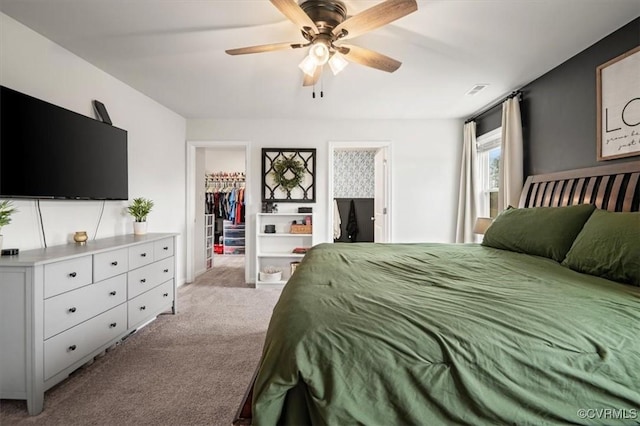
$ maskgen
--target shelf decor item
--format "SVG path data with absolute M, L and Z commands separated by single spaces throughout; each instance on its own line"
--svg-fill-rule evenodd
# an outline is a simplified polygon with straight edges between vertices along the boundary
M 9 200 L 0 201 L 0 250 L 2 247 L 3 237 L 1 233 L 2 227 L 7 225 L 11 223 L 11 218 L 12 214 L 16 213 L 17 209 L 13 205 L 13 203 Z
M 282 271 L 275 267 L 271 266 L 267 266 L 260 271 L 259 276 L 259 280 L 265 282 L 276 282 L 282 280 Z
M 76 231 L 73 238 L 76 243 L 80 245 L 85 245 L 88 238 L 86 231 Z
M 142 235 L 146 234 L 147 230 L 147 224 L 146 220 L 148 215 L 154 206 L 154 202 L 152 200 L 141 197 L 137 198 L 134 198 L 133 203 L 127 207 L 127 210 L 130 215 L 134 217 L 134 235 Z
M 262 148 L 262 203 L 286 202 L 309 203 L 315 202 L 316 157 L 316 149 L 307 149 L 291 148 L 287 149 Z
M 290 262 L 290 274 L 293 275 L 296 269 L 300 263 L 299 261 L 292 261 L 294 262 Z
M 311 234 L 312 232 L 312 225 L 310 224 L 292 224 L 290 228 L 290 233 L 295 234 Z

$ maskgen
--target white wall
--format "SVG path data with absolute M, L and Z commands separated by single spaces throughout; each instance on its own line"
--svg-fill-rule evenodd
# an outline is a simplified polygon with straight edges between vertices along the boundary
M 183 234 L 185 229 L 185 119 L 9 17 L 0 12 L 0 84 L 93 118 L 92 100 L 97 99 L 105 104 L 114 125 L 128 131 L 129 198 L 143 196 L 154 200 L 155 206 L 149 217 L 148 232 L 173 232 Z M 41 200 L 41 206 L 47 246 L 70 242 L 74 231 L 86 230 L 93 239 L 102 205 L 100 201 L 63 201 Z M 15 215 L 11 224 L 3 228 L 4 247 L 16 247 L 24 250 L 43 247 L 35 201 L 16 200 L 15 205 L 20 211 Z M 132 219 L 123 212 L 128 202 L 108 201 L 105 205 L 105 209 L 97 234 L 98 238 L 133 232 Z M 178 250 L 178 282 L 183 283 L 185 275 L 183 238 L 181 234 Z M 85 166 L 90 167 L 91 161 Z
M 245 172 L 246 165 L 245 164 L 245 154 L 244 149 L 240 150 L 216 149 L 205 149 L 205 167 L 207 173 L 230 172 Z
M 392 141 L 392 193 L 393 213 L 392 230 L 393 242 L 418 242 L 423 241 L 454 242 L 455 233 L 462 121 L 458 120 L 243 120 L 198 120 L 187 120 L 187 141 L 220 141 L 237 140 L 250 141 L 251 164 L 247 171 L 248 183 L 252 187 L 251 198 L 246 200 L 247 208 L 247 254 L 251 271 L 246 275 L 253 276 L 253 260 L 255 213 L 260 212 L 261 158 L 261 148 L 317 148 L 317 168 L 316 197 L 317 203 L 313 204 L 315 216 L 314 233 L 322 241 L 327 241 L 326 216 L 330 210 L 327 204 L 327 188 L 328 142 L 333 141 Z M 294 210 L 298 204 L 279 203 L 279 211 Z

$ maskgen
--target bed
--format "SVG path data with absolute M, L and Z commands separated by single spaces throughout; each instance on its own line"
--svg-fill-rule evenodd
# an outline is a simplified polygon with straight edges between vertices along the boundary
M 529 177 L 523 189 L 520 205 L 501 214 L 487 231 L 483 244 L 321 244 L 310 250 L 282 292 L 269 325 L 261 360 L 236 417 L 236 424 L 364 424 L 368 425 L 451 424 L 638 424 L 640 418 L 640 216 L 638 212 L 640 161 Z

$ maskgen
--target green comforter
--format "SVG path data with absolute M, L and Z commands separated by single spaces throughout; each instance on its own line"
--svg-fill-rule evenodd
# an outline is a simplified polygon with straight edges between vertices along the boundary
M 271 318 L 253 396 L 253 424 L 258 425 L 295 424 L 363 425 L 518 424 L 637 424 L 640 420 L 640 288 L 574 272 L 549 259 L 473 245 L 419 244 L 321 244 L 310 251 L 284 289 Z

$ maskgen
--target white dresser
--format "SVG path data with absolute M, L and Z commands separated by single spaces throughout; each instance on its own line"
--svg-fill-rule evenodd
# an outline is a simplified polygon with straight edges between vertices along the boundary
M 70 244 L 20 252 L 18 256 L 0 256 L 0 399 L 26 399 L 29 414 L 36 415 L 42 411 L 45 391 L 66 378 L 72 372 L 167 309 L 176 314 L 176 257 L 176 234 L 148 234 L 144 235 L 126 235 L 90 241 L 84 246 Z

